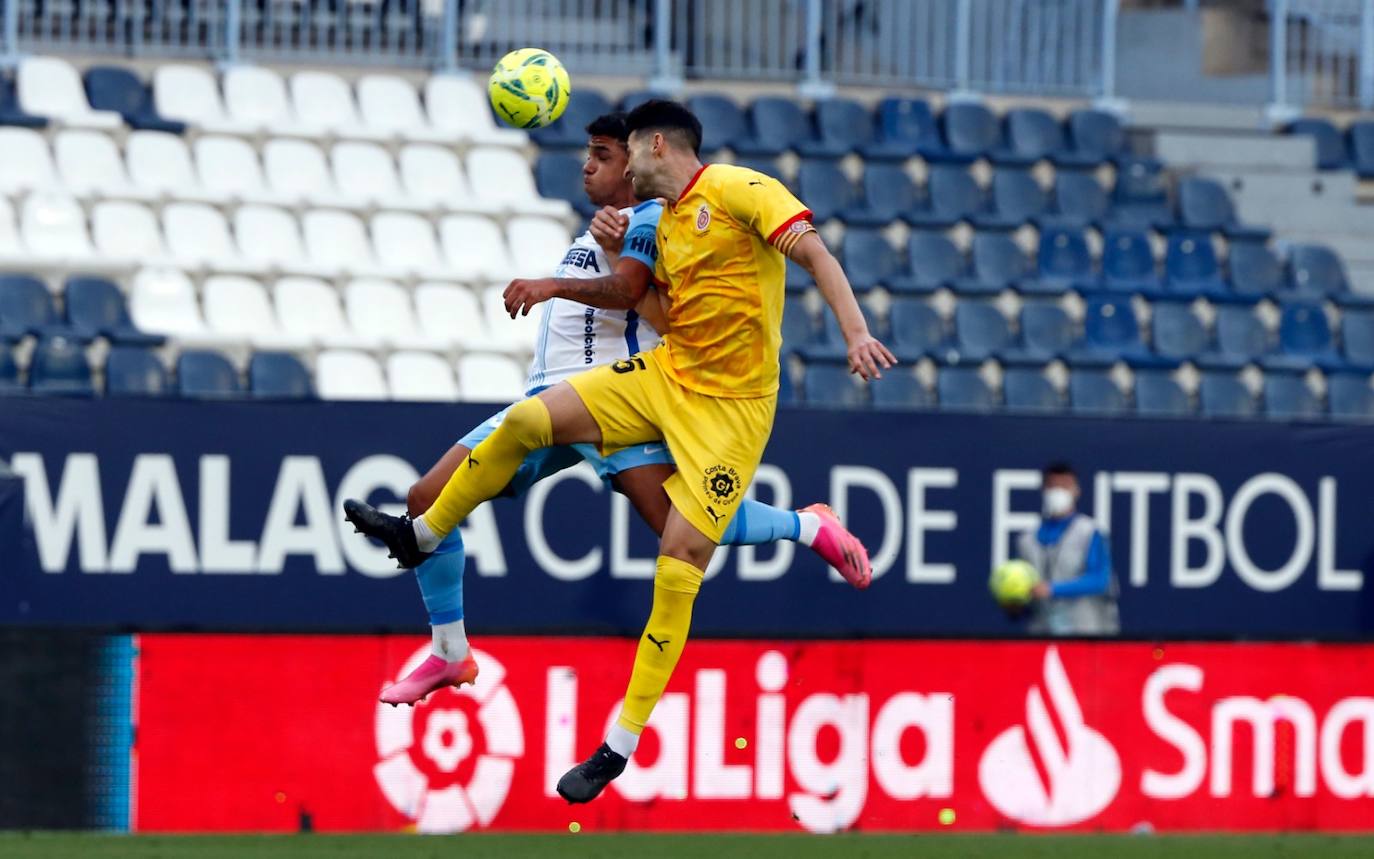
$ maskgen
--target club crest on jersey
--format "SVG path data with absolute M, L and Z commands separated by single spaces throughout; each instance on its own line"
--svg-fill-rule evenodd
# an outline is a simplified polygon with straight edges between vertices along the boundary
M 711 215 L 709 207 L 703 203 L 698 210 L 695 226 L 696 232 L 703 232 L 709 227 L 711 220 Z
M 741 482 L 737 471 L 733 468 L 722 464 L 705 468 L 703 482 L 703 489 L 711 497 L 721 504 L 731 504 L 737 497 L 741 488 Z

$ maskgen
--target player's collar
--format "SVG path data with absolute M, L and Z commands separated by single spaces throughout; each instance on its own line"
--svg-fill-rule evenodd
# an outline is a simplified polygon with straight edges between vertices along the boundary
M 710 165 L 708 164 L 703 164 L 686 185 L 675 202 L 675 204 L 681 202 L 687 196 L 703 173 Z

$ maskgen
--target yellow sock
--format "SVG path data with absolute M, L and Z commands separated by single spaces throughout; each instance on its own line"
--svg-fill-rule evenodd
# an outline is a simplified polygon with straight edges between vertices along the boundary
M 426 526 L 439 540 L 446 536 L 481 503 L 498 495 L 508 484 L 529 452 L 552 445 L 552 430 L 551 417 L 545 404 L 536 397 L 531 397 L 512 406 L 496 429 L 475 448 L 449 479 L 439 496 L 422 517 Z
M 644 635 L 640 640 L 631 677 L 622 709 L 617 724 L 636 735 L 641 733 L 654 707 L 664 692 L 688 637 L 693 603 L 705 573 L 685 561 L 661 555 L 657 560 L 653 604 Z

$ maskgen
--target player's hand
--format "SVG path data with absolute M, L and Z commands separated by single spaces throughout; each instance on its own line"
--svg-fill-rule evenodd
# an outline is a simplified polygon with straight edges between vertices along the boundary
M 881 369 L 887 369 L 897 364 L 897 360 L 889 350 L 879 341 L 867 333 L 850 339 L 847 349 L 847 354 L 850 372 L 868 381 L 881 378 Z
M 1038 600 L 1045 600 L 1050 598 L 1052 592 L 1050 584 L 1043 582 L 1037 582 L 1032 589 L 1032 596 Z
M 605 206 L 594 215 L 590 223 L 589 229 L 591 234 L 596 241 L 607 253 L 618 255 L 621 251 L 629 219 L 613 206 Z
M 518 279 L 511 281 L 503 293 L 504 305 L 512 320 L 518 315 L 527 315 L 534 306 L 556 296 L 555 280 L 548 278 L 541 279 Z

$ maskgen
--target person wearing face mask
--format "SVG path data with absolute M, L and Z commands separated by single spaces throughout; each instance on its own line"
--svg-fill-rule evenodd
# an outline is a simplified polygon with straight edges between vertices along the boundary
M 1042 580 L 1035 587 L 1036 608 L 1029 626 L 1030 633 L 1050 635 L 1116 635 L 1120 630 L 1117 602 L 1117 591 L 1107 542 L 1094 520 L 1076 510 L 1080 490 L 1075 471 L 1066 463 L 1053 463 L 1043 470 L 1042 521 L 1037 529 L 1023 533 L 1017 541 L 1017 557 L 1030 563 L 1040 572 Z

